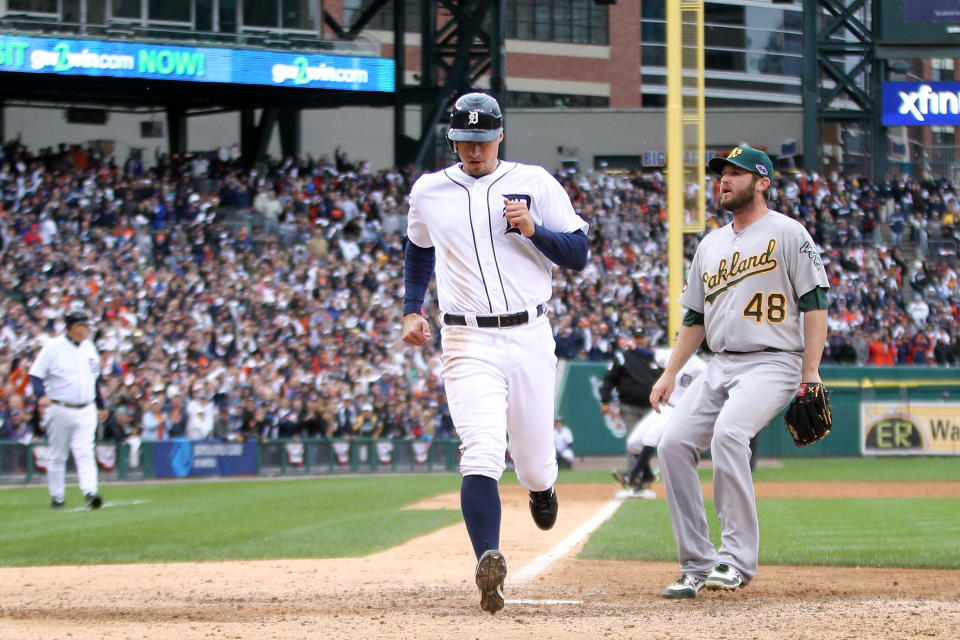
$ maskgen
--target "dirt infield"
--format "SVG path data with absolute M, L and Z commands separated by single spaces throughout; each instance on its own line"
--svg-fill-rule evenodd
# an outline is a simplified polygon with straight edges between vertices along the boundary
M 612 485 L 560 485 L 561 516 L 554 530 L 541 533 L 530 520 L 524 491 L 505 486 L 502 546 L 511 571 L 506 584 L 507 607 L 494 617 L 480 611 L 472 580 L 473 558 L 462 522 L 387 551 L 362 558 L 191 564 L 114 565 L 0 569 L 0 640 L 189 639 L 434 639 L 473 640 L 483 638 L 590 639 L 665 638 L 683 640 L 957 638 L 960 627 L 960 571 L 762 566 L 758 576 L 748 588 L 730 593 L 703 592 L 695 601 L 665 601 L 658 591 L 678 576 L 677 564 L 576 560 L 579 544 L 538 571 L 530 570 L 537 560 L 566 541 L 609 503 L 615 493 Z M 907 497 L 960 496 L 960 483 L 758 484 L 760 497 Z M 416 508 L 457 508 L 457 497 L 452 494 L 421 503 Z

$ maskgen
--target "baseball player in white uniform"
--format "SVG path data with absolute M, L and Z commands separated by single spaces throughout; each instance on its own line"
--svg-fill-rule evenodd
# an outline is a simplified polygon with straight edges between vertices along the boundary
M 624 488 L 632 492 L 633 497 L 655 497 L 655 494 L 644 492 L 655 478 L 649 461 L 657 448 L 676 404 L 697 377 L 706 370 L 706 361 L 695 354 L 690 357 L 677 374 L 676 386 L 669 402 L 661 405 L 658 411 L 648 411 L 627 437 L 627 452 L 637 457 L 626 474 L 614 473 L 615 477 L 623 484 Z M 654 360 L 659 368 L 665 369 L 673 349 L 659 348 L 654 350 Z
M 681 566 L 682 578 L 661 593 L 666 598 L 694 598 L 702 588 L 735 589 L 752 581 L 758 569 L 759 532 L 750 465 L 750 440 L 792 399 L 802 382 L 820 382 L 819 365 L 827 334 L 827 301 L 828 279 L 814 242 L 801 223 L 766 207 L 773 167 L 766 153 L 742 144 L 725 156 L 710 160 L 710 168 L 721 175 L 720 205 L 733 213 L 733 222 L 711 232 L 701 241 L 691 264 L 688 279 L 679 301 L 687 311 L 668 365 L 650 394 L 653 408 L 672 400 L 678 371 L 705 339 L 715 356 L 679 401 L 657 450 Z M 696 468 L 702 452 L 709 447 L 712 455 L 714 500 L 721 527 L 721 547 L 716 550 L 710 540 L 701 487 Z
M 65 315 L 66 332 L 44 344 L 29 371 L 29 375 L 38 405 L 43 411 L 42 418 L 50 448 L 47 473 L 52 508 L 60 508 L 64 506 L 66 464 L 68 456 L 72 450 L 78 474 L 79 485 L 89 508 L 97 510 L 103 503 L 98 491 L 97 469 L 94 453 L 95 435 L 98 422 L 98 407 L 102 407 L 98 386 L 100 371 L 99 354 L 89 338 L 91 330 L 89 316 L 84 310 L 72 310 Z
M 563 187 L 544 168 L 497 159 L 503 135 L 502 111 L 493 96 L 474 91 L 455 100 L 447 139 L 461 162 L 419 178 L 410 192 L 404 282 L 403 341 L 418 346 L 431 339 L 430 323 L 421 314 L 426 290 L 436 267 L 444 385 L 451 413 L 461 445 L 461 509 L 478 562 L 475 577 L 481 596 L 481 609 L 492 614 L 502 609 L 506 562 L 499 548 L 501 510 L 498 482 L 504 470 L 508 436 L 518 479 L 529 492 L 532 517 L 541 530 L 553 527 L 559 510 L 554 486 L 558 473 L 553 432 L 556 361 L 553 334 L 546 313 L 551 294 L 553 265 L 582 270 L 589 256 L 586 222 L 575 213 Z

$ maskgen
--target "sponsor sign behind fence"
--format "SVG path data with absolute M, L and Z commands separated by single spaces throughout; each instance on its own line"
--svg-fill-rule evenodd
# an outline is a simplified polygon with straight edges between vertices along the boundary
M 176 477 L 214 475 L 245 475 L 257 473 L 258 442 L 223 442 L 191 441 L 184 438 L 156 442 L 153 447 L 155 471 L 156 477 Z
M 914 402 L 910 403 L 892 402 L 876 402 L 872 403 L 861 403 L 861 450 L 864 455 L 894 455 L 915 454 L 938 455 L 960 455 L 960 404 L 943 402 Z

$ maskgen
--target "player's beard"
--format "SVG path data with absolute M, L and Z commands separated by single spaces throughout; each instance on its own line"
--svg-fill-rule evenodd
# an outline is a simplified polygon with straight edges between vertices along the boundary
M 728 211 L 735 212 L 754 202 L 758 180 L 758 176 L 753 176 L 749 184 L 744 188 L 738 191 L 734 189 L 730 192 L 721 195 L 720 202 L 721 207 Z

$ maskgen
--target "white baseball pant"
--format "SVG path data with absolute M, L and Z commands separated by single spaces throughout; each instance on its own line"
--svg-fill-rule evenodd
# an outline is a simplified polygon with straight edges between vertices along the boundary
M 92 403 L 83 408 L 78 409 L 52 404 L 45 409 L 44 421 L 46 425 L 47 438 L 50 446 L 47 471 L 48 489 L 52 498 L 60 501 L 64 499 L 66 466 L 68 455 L 72 451 L 78 475 L 79 486 L 84 495 L 97 493 L 98 487 L 97 469 L 94 454 L 94 441 L 98 420 L 96 405 Z
M 444 384 L 452 419 L 461 442 L 461 475 L 480 475 L 499 480 L 505 468 L 505 453 L 509 436 L 510 450 L 519 482 L 529 491 L 542 491 L 554 486 L 558 475 L 553 430 L 556 370 L 555 343 L 548 318 L 544 315 L 527 324 L 503 329 L 462 326 L 444 326 L 441 333 Z

